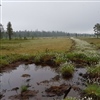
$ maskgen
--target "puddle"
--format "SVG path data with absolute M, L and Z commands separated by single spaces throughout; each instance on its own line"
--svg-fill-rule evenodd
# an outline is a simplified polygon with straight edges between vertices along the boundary
M 82 73 L 81 74 L 87 73 L 86 72 L 85 68 L 78 68 L 76 69 L 74 74 L 73 77 L 67 80 L 62 78 L 60 74 L 61 73 L 56 72 L 55 69 L 53 69 L 48 66 L 43 67 L 41 66 L 37 66 L 34 64 L 32 64 L 26 65 L 23 64 L 19 66 L 15 69 L 11 71 L 5 72 L 0 74 L 1 79 L 0 84 L 0 93 L 4 95 L 5 96 L 0 99 L 3 100 L 20 100 L 18 99 L 13 99 L 9 98 L 10 96 L 17 95 L 21 93 L 21 86 L 26 85 L 27 85 L 29 90 L 33 90 L 38 91 L 36 95 L 32 97 L 31 97 L 28 99 L 22 99 L 25 100 L 50 100 L 59 99 L 59 100 L 63 98 L 64 95 L 60 96 L 56 96 L 58 95 L 52 97 L 48 97 L 46 92 L 45 91 L 46 89 L 51 87 L 52 86 L 58 86 L 65 83 L 65 84 L 69 86 L 69 85 L 73 85 L 73 87 L 69 93 L 68 96 L 77 97 L 78 99 L 79 95 L 79 91 L 76 91 L 75 87 L 77 87 L 81 89 L 82 89 L 86 86 L 84 85 L 83 84 L 83 83 L 81 75 L 78 74 Z M 57 77 L 55 80 L 56 75 Z

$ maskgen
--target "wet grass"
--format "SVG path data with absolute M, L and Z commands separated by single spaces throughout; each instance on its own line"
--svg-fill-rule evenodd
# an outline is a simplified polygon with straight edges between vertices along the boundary
M 91 44 L 95 45 L 97 48 L 98 49 L 100 49 L 100 38 L 80 38 L 90 43 Z
M 57 67 L 58 66 L 63 63 L 67 61 L 68 57 L 67 59 L 67 54 L 63 52 L 62 53 L 54 52 L 44 52 L 40 53 L 36 55 L 35 54 L 34 63 L 39 64 L 45 64 Z
M 67 76 L 67 78 L 72 76 L 74 72 L 74 66 L 71 64 L 67 63 L 62 65 L 60 70 L 62 74 L 62 75 L 65 79 Z
M 12 41 L 6 40 L 1 40 L 0 42 L 1 46 L 0 44 L 0 49 L 1 55 L 16 53 L 17 54 L 35 54 L 40 52 L 49 51 L 53 51 L 57 52 L 56 51 L 58 52 L 69 51 L 70 47 L 71 49 L 72 44 L 72 40 L 70 39 L 61 37 L 61 38 L 59 37 L 57 38 L 35 38 L 32 40 L 10 40 Z
M 88 73 L 90 77 L 100 77 L 100 66 L 96 66 L 92 67 L 88 67 L 87 69 L 87 73 Z
M 96 84 L 89 84 L 84 91 L 85 95 L 88 97 L 92 97 L 94 99 L 92 100 L 99 100 L 100 98 L 100 86 Z M 99 99 L 97 99 L 97 98 L 98 98 Z
M 44 52 L 40 53 L 36 55 L 35 55 L 34 59 L 34 63 L 39 64 L 43 64 L 43 63 L 48 65 L 48 62 L 50 66 L 50 63 L 52 67 L 54 65 L 56 67 L 60 65 L 61 64 L 65 63 L 66 61 L 68 62 L 72 61 L 70 62 L 77 64 L 81 64 L 82 66 L 86 65 L 84 66 L 89 65 L 90 66 L 95 65 L 100 61 L 100 57 L 96 56 L 87 56 L 86 54 L 82 53 L 72 53 L 74 52 L 67 53 L 61 52 L 63 53 L 51 52 Z
M 0 67 L 5 66 L 6 66 L 17 61 L 25 61 L 33 57 L 33 55 L 23 54 L 25 55 L 21 54 L 23 55 L 19 54 L 10 54 L 6 55 L 0 55 Z
M 99 57 L 95 56 L 87 56 L 87 54 L 74 52 L 75 53 L 70 53 L 66 54 L 66 52 L 68 52 L 71 48 L 73 44 L 73 41 L 70 39 L 66 38 L 62 38 L 58 37 L 60 38 L 35 38 L 32 40 L 14 40 L 8 41 L 10 40 L 2 40 L 0 41 L 1 43 L 0 47 L 1 51 L 0 57 L 1 61 L 0 66 L 7 65 L 18 60 L 26 60 L 35 55 L 35 57 L 34 62 L 38 63 L 39 62 L 44 61 L 44 63 L 48 60 L 52 59 L 56 64 L 57 65 L 61 65 L 59 64 L 66 62 L 64 61 L 69 60 L 76 63 L 79 62 L 77 63 L 97 64 L 100 59 Z
M 71 39 L 62 37 L 57 37 L 59 38 L 35 38 L 32 40 L 10 40 L 12 41 L 6 40 L 1 40 L 0 43 L 1 44 L 0 47 L 0 67 L 4 65 L 7 65 L 16 61 L 21 60 L 28 60 L 29 58 L 34 56 L 35 54 L 36 56 L 34 61 L 38 62 L 36 61 L 40 60 L 41 56 L 42 58 L 44 54 L 45 56 L 45 52 L 60 52 L 58 53 L 64 52 L 68 52 L 71 48 L 73 44 L 73 41 Z
M 89 56 L 83 53 L 75 53 L 71 52 L 73 53 L 68 53 L 67 56 L 68 60 L 73 62 L 77 64 L 77 63 L 80 64 L 94 65 L 98 63 L 100 61 L 100 57 L 98 56 L 91 56 L 93 55 Z

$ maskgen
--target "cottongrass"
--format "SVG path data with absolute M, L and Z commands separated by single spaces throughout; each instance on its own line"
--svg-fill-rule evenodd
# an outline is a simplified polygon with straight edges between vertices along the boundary
M 79 98 L 73 97 L 67 97 L 64 99 L 53 99 L 56 100 L 95 100 L 91 97 L 86 97 L 86 96 L 82 98 L 77 99 Z
M 86 80 L 88 84 L 96 84 L 100 85 L 100 77 L 95 77 L 97 78 L 87 78 L 87 80 Z
M 92 67 L 88 67 L 87 70 L 87 74 L 88 72 L 90 76 L 92 76 L 99 77 L 100 75 L 100 66 L 96 66 Z
M 85 97 L 87 96 L 84 97 L 78 100 L 93 100 L 92 97 Z
M 86 55 L 90 57 L 100 57 L 100 55 L 95 48 L 95 47 L 92 46 L 92 45 L 85 41 L 71 37 L 71 39 L 75 41 L 76 43 L 76 50 L 74 52 L 80 53 L 84 53 Z

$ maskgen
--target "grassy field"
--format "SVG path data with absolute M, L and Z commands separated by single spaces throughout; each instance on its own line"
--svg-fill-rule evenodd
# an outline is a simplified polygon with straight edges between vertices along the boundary
M 31 59 L 29 58 L 33 57 L 38 54 L 38 55 L 44 52 L 56 52 L 61 53 L 62 51 L 62 53 L 70 51 L 71 48 L 73 44 L 73 41 L 71 39 L 62 37 L 59 37 L 55 38 L 35 38 L 32 40 L 1 40 L 0 43 L 0 66 L 5 66 L 10 64 L 11 63 L 16 62 L 14 61 L 24 60 Z
M 98 48 L 96 49 L 100 49 L 100 38 L 80 38 L 82 39 L 90 43 L 91 44 L 93 44 Z
M 16 53 L 17 54 L 35 54 L 41 52 L 43 52 L 47 50 L 59 52 L 69 51 L 70 47 L 71 49 L 72 44 L 72 40 L 71 40 L 67 38 L 62 38 L 58 37 L 60 38 L 35 38 L 32 40 L 10 40 L 12 41 L 6 40 L 1 40 L 0 42 L 1 46 L 0 44 L 0 49 L 1 55 L 12 54 Z

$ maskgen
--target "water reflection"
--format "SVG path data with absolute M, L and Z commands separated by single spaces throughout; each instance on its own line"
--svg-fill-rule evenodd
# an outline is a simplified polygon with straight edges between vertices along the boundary
M 80 75 L 79 77 L 79 72 L 85 73 L 85 70 L 81 68 L 76 70 L 72 78 L 70 78 L 67 80 L 62 78 L 60 73 L 55 69 L 53 68 L 48 67 L 50 66 L 41 67 L 43 66 L 37 66 L 34 64 L 32 64 L 26 65 L 23 64 L 19 66 L 15 69 L 9 72 L 4 72 L 2 75 L 2 82 L 0 82 L 0 89 L 1 87 L 0 92 L 4 93 L 3 92 L 3 90 L 7 90 L 6 91 L 4 94 L 5 96 L 0 100 L 8 100 L 8 98 L 12 95 L 16 95 L 20 94 L 21 90 L 21 86 L 24 85 L 25 85 L 29 88 L 27 89 L 34 90 L 39 90 L 39 92 L 36 97 L 31 98 L 28 100 L 37 100 L 38 98 L 42 98 L 38 100 L 45 100 L 50 99 L 48 100 L 53 100 L 53 98 L 51 97 L 45 97 L 41 96 L 44 94 L 45 96 L 46 92 L 45 94 L 45 89 L 51 86 L 55 86 L 58 85 L 56 86 L 63 84 L 63 83 L 72 85 L 74 84 L 78 86 L 77 83 L 77 82 L 81 83 L 79 85 L 80 88 L 83 88 L 81 84 L 82 83 L 81 80 L 78 79 L 82 77 Z M 72 90 L 72 91 L 69 95 L 78 97 L 78 92 L 76 92 Z M 26 74 L 26 75 L 30 75 L 30 77 L 23 77 L 21 76 Z M 17 88 L 15 87 L 20 88 L 14 91 L 11 90 Z M 55 98 L 59 98 L 57 97 L 59 96 L 55 96 Z M 58 97 L 61 98 L 62 98 L 62 96 Z
M 26 70 L 30 70 L 30 69 L 29 65 L 24 65 L 23 63 L 24 72 Z

